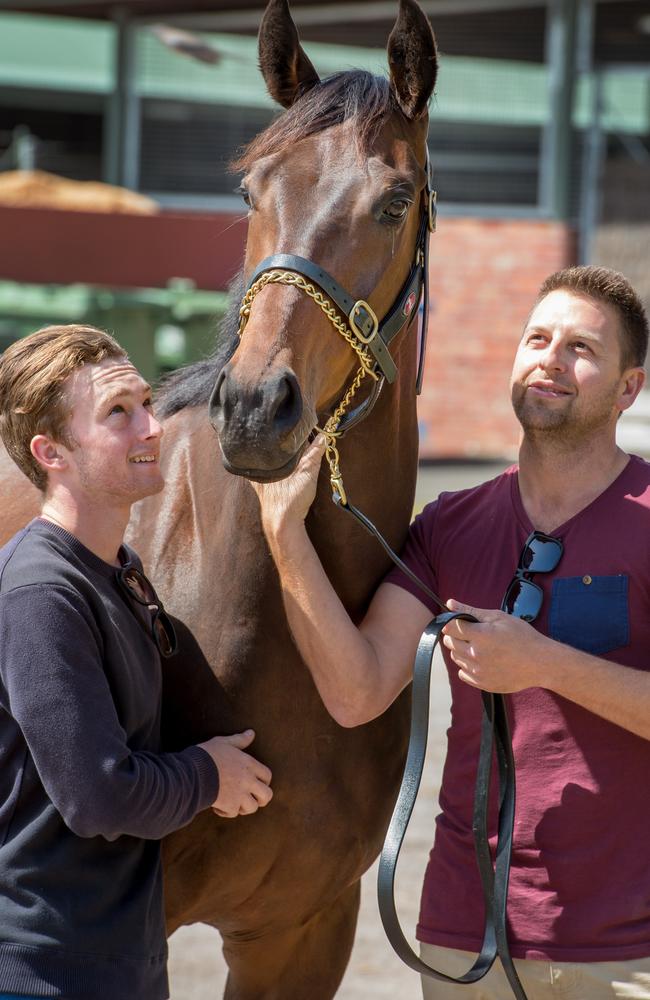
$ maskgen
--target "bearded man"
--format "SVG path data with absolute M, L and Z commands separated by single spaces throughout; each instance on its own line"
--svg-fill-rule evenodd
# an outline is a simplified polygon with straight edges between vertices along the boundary
M 454 610 L 472 613 L 479 623 L 455 620 L 445 626 L 444 651 L 452 692 L 451 724 L 434 843 L 425 879 L 417 934 L 425 961 L 455 977 L 467 971 L 482 942 L 483 902 L 472 837 L 473 790 L 480 733 L 480 689 L 507 694 L 517 772 L 517 802 L 508 911 L 510 949 L 529 1000 L 627 997 L 650 998 L 650 797 L 645 794 L 650 765 L 650 465 L 616 446 L 616 423 L 644 386 L 649 324 L 641 303 L 625 277 L 602 267 L 575 267 L 553 274 L 543 285 L 519 342 L 511 378 L 512 403 L 523 430 L 518 465 L 475 489 L 443 494 L 414 520 L 402 557 L 410 568 Z M 438 609 L 403 572 L 393 570 L 379 588 L 359 628 L 351 622 L 328 581 L 307 536 L 303 521 L 313 499 L 325 442 L 317 441 L 306 451 L 295 473 L 283 482 L 257 486 L 264 527 L 280 576 L 291 628 L 328 710 L 344 726 L 358 726 L 382 713 L 410 681 L 418 638 Z M 460 987 L 427 979 L 422 984 L 426 1000 L 503 1000 L 511 992 L 500 965 L 477 985 Z

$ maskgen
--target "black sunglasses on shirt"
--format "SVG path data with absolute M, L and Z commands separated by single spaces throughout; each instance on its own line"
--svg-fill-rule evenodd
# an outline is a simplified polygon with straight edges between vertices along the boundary
M 167 658 L 173 655 L 177 649 L 177 639 L 174 627 L 151 583 L 143 573 L 131 563 L 127 563 L 115 571 L 117 583 L 124 594 L 149 610 L 151 618 L 152 637 L 161 656 Z
M 534 574 L 554 571 L 558 565 L 563 553 L 563 545 L 561 540 L 538 531 L 533 531 L 524 544 L 514 576 L 507 589 L 501 605 L 501 610 L 529 622 L 533 622 L 539 614 L 543 601 L 543 590 L 529 578 Z

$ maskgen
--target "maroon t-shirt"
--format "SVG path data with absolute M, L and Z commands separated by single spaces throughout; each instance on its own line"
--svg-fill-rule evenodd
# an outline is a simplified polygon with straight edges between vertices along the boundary
M 516 765 L 517 803 L 508 910 L 509 937 L 513 956 L 564 961 L 627 960 L 650 955 L 650 743 L 543 688 L 530 688 L 507 697 Z M 650 670 L 650 465 L 634 456 L 614 483 L 584 510 L 553 532 L 564 542 L 564 554 L 555 572 L 534 577 L 545 593 L 542 612 L 532 627 L 555 639 L 619 664 Z M 454 598 L 477 608 L 498 608 L 532 526 L 521 501 L 516 467 L 496 479 L 471 490 L 442 495 L 414 520 L 405 549 L 404 561 L 444 599 Z M 451 722 L 434 843 L 427 869 L 417 933 L 420 941 L 477 952 L 483 934 L 483 903 L 470 828 L 480 727 L 481 694 L 459 680 L 445 649 L 452 694 Z M 398 570 L 387 577 L 428 604 L 427 598 Z

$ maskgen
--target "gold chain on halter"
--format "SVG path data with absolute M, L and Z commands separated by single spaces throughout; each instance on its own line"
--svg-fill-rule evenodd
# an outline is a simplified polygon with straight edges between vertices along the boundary
M 277 283 L 291 285 L 305 292 L 322 310 L 338 332 L 352 348 L 360 359 L 360 368 L 341 401 L 322 429 L 317 427 L 316 430 L 324 434 L 327 444 L 325 455 L 330 468 L 330 479 L 333 492 L 338 493 L 342 503 L 346 504 L 347 500 L 340 469 L 340 458 L 336 442 L 340 436 L 339 425 L 344 414 L 367 374 L 377 382 L 379 375 L 373 370 L 374 360 L 347 324 L 342 321 L 333 303 L 315 286 L 309 282 L 299 273 L 276 269 L 264 273 L 251 285 L 243 299 L 240 311 L 239 337 L 241 337 L 249 318 L 253 299 L 266 284 Z

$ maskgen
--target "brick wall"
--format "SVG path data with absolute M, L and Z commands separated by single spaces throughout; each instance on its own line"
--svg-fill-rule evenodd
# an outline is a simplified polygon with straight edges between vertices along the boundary
M 519 427 L 511 412 L 508 384 L 512 361 L 521 330 L 542 281 L 551 272 L 576 262 L 574 233 L 564 224 L 533 220 L 487 220 L 443 217 L 431 242 L 431 309 L 425 382 L 419 402 L 420 458 L 508 458 L 516 454 Z

